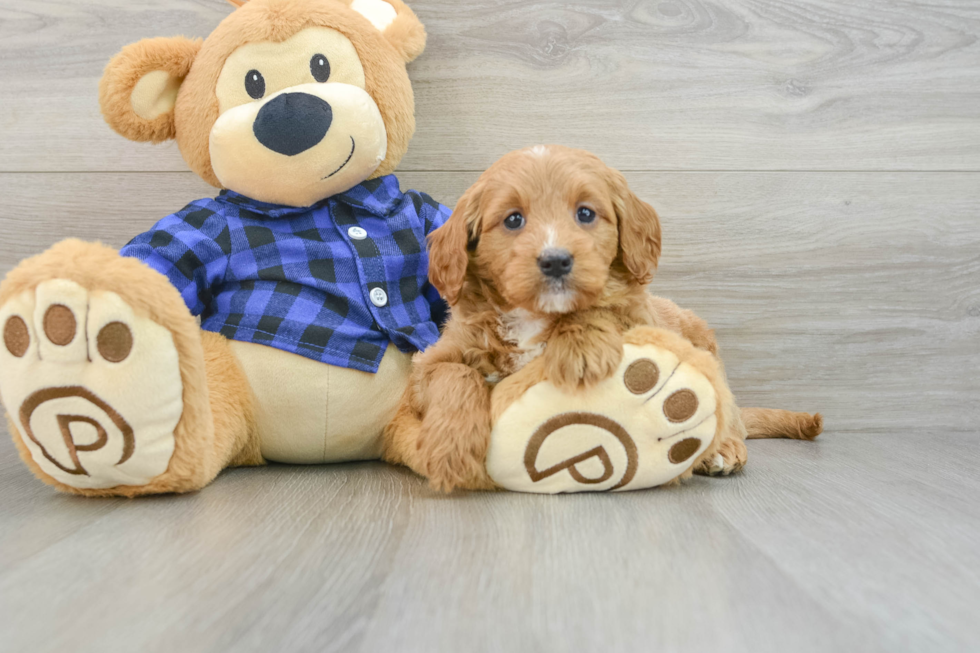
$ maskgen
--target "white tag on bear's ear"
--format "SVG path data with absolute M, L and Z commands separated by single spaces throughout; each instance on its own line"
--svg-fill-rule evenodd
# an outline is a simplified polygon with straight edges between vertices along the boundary
M 378 30 L 383 32 L 397 17 L 397 13 L 394 7 L 384 0 L 353 0 L 350 6 L 353 10 L 357 12 L 369 20 Z

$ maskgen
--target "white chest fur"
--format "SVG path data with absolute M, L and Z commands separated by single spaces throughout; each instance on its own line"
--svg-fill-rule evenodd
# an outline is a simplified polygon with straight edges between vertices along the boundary
M 513 346 L 518 350 L 511 357 L 510 363 L 512 369 L 508 372 L 513 373 L 521 369 L 544 351 L 545 343 L 535 341 L 547 324 L 544 319 L 534 317 L 524 309 L 516 309 L 505 313 L 501 313 L 498 328 L 499 335 L 504 342 Z

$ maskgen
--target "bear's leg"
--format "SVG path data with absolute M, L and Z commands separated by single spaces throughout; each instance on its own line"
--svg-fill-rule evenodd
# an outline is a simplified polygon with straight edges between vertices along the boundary
M 25 463 L 40 478 L 61 490 L 83 495 L 120 496 L 191 491 L 207 485 L 225 465 L 260 463 L 251 426 L 251 393 L 234 356 L 221 336 L 202 332 L 175 289 L 163 275 L 104 246 L 68 240 L 14 268 L 0 286 L 0 398 L 7 411 L 11 433 Z
M 705 349 L 698 348 L 676 332 L 642 326 L 625 333 L 623 360 L 614 375 L 590 389 L 568 394 L 549 383 L 536 361 L 499 384 L 493 392 L 493 430 L 487 454 L 487 472 L 497 484 L 511 490 L 544 493 L 639 489 L 669 483 L 685 476 L 735 443 L 742 444 L 739 436 L 744 430 L 718 358 Z M 745 455 L 734 450 L 732 457 Z

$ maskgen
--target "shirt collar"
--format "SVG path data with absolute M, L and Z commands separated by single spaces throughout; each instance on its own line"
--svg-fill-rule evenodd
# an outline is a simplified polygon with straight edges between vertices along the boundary
M 273 219 L 309 212 L 325 206 L 332 202 L 338 202 L 367 211 L 380 217 L 387 215 L 394 209 L 402 197 L 398 181 L 395 175 L 391 174 L 362 182 L 348 190 L 325 199 L 313 205 L 305 207 L 296 207 L 258 201 L 231 190 L 221 190 L 217 199 L 237 206 Z

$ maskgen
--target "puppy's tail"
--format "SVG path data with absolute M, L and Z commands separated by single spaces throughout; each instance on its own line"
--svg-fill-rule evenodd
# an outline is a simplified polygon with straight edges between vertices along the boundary
M 754 408 L 741 408 L 741 415 L 747 431 L 747 439 L 756 439 L 785 438 L 804 440 L 813 440 L 823 431 L 823 418 L 819 413 L 813 414 L 776 409 Z

